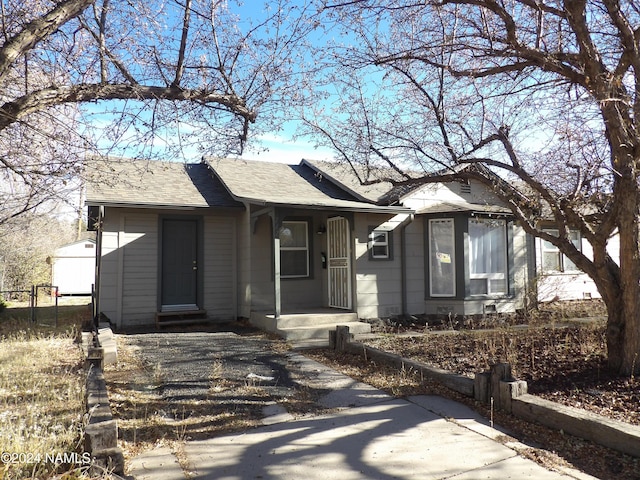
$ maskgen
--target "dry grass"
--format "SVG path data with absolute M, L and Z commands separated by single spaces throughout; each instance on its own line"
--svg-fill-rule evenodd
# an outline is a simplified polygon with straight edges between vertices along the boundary
M 86 377 L 84 367 L 84 356 L 77 340 L 81 325 L 91 317 L 85 298 L 81 304 L 59 305 L 56 325 L 54 307 L 49 304 L 37 308 L 37 323 L 31 323 L 29 309 L 24 306 L 11 303 L 0 314 L 0 451 L 12 454 L 11 462 L 0 462 L 0 477 L 4 480 L 23 478 L 45 478 L 61 475 L 66 478 L 73 478 L 81 473 L 82 462 L 72 462 L 74 452 L 82 461 L 82 444 L 85 408 L 84 391 Z
M 30 308 L 23 304 L 9 303 L 9 307 L 0 313 L 0 338 L 13 335 L 17 332 L 22 332 L 27 338 L 51 335 L 75 336 L 85 322 L 91 318 L 91 310 L 85 298 L 81 303 L 79 299 L 66 301 L 58 306 L 57 325 L 56 324 L 55 306 L 48 302 L 44 303 L 36 308 L 36 323 L 30 322 Z
M 6 457 L 0 466 L 1 479 L 32 478 L 45 478 L 56 473 L 71 471 L 83 466 L 54 461 L 46 455 L 69 454 L 82 451 L 79 442 L 82 438 L 84 406 L 84 375 L 82 351 L 75 340 L 73 331 L 65 335 L 41 333 L 32 328 L 3 336 L 0 340 L 0 452 L 7 452 L 15 456 L 8 461 Z

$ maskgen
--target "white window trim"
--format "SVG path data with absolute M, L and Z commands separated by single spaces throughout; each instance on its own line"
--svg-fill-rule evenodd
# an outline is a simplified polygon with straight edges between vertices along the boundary
M 559 248 L 544 239 L 540 238 L 541 251 L 540 264 L 541 270 L 543 274 L 571 274 L 573 275 L 582 271 L 576 266 L 573 269 L 567 270 L 565 266 L 566 264 L 574 265 L 563 252 L 561 252 Z M 552 253 L 558 256 L 558 263 L 559 269 L 545 269 L 544 264 L 544 253 Z M 574 244 L 579 251 L 582 251 L 582 237 L 579 231 L 575 230 L 571 230 L 568 232 L 577 234 L 577 240 Z M 553 236 L 559 236 L 559 229 L 543 229 L 543 232 L 547 233 Z
M 307 221 L 282 221 L 282 228 L 285 228 L 285 225 L 290 224 L 303 224 L 305 233 L 305 247 L 290 247 L 280 246 L 280 255 L 282 255 L 282 252 L 289 251 L 305 251 L 306 253 L 305 257 L 306 261 L 306 273 L 302 275 L 285 275 L 281 273 L 280 278 L 286 279 L 291 278 L 306 278 L 310 277 L 309 252 L 309 227 Z
M 430 267 L 429 278 L 429 283 L 430 297 L 437 298 L 452 298 L 456 296 L 456 287 L 457 283 L 456 276 L 455 253 L 455 224 L 453 219 L 446 219 L 440 218 L 438 219 L 429 219 L 429 263 Z M 431 225 L 435 223 L 451 223 L 451 236 L 450 241 L 453 248 L 451 256 L 451 261 L 453 266 L 452 271 L 452 287 L 453 285 L 452 293 L 448 294 L 433 294 L 433 283 L 434 285 L 433 273 L 431 267 L 431 259 L 433 258 L 433 254 L 431 237 L 433 230 Z
M 472 294 L 471 297 L 497 296 L 498 295 L 507 295 L 509 288 L 507 280 L 508 261 L 507 254 L 507 249 L 506 232 L 507 224 L 505 220 L 496 220 L 501 223 L 504 237 L 505 235 L 505 247 L 503 253 L 503 263 L 505 266 L 505 271 L 498 273 L 469 273 L 469 279 L 471 280 L 486 279 L 487 293 L 479 294 Z M 491 284 L 490 280 L 504 280 L 505 291 L 492 292 L 491 288 Z M 473 218 L 468 221 L 475 221 L 481 223 L 485 223 L 489 221 L 497 221 L 478 218 Z M 471 244 L 472 240 L 469 234 L 469 250 L 471 251 L 472 246 Z M 469 255 L 469 262 L 473 261 L 471 255 Z M 469 267 L 471 271 L 471 266 L 469 266 Z
M 389 231 L 383 230 L 374 230 L 370 232 L 369 241 L 369 247 L 371 254 L 371 258 L 376 259 L 390 259 Z M 381 255 L 376 255 L 374 247 L 385 247 L 386 254 Z M 384 234 L 385 241 L 376 241 L 376 236 Z

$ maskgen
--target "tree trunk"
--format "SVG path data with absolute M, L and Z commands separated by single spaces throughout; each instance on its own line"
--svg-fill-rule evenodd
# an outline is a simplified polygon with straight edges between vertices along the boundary
M 638 225 L 635 212 L 637 206 L 633 205 L 633 216 L 626 214 L 621 214 L 623 218 L 619 225 L 620 241 L 620 270 L 621 286 L 620 303 L 608 306 L 609 319 L 607 327 L 608 359 L 609 367 L 623 375 L 640 374 L 640 257 L 638 242 Z
M 621 290 L 618 301 L 606 301 L 608 314 L 606 338 L 607 342 L 608 365 L 611 370 L 625 376 L 640 374 L 640 312 L 637 287 Z M 635 290 L 635 294 L 630 292 Z
M 639 246 L 640 232 L 638 223 L 640 194 L 633 161 L 617 162 L 619 166 L 627 167 L 618 169 L 620 174 L 614 186 L 614 196 L 617 202 L 617 220 L 620 243 L 620 274 L 619 295 L 607 302 L 608 315 L 607 332 L 608 363 L 610 368 L 622 375 L 640 374 L 640 251 Z
M 640 160 L 640 139 L 637 134 L 637 130 L 632 113 L 629 108 L 628 95 L 624 87 L 600 78 L 594 88 L 594 96 L 600 100 L 601 113 L 604 121 L 606 137 L 610 147 L 612 172 L 615 172 L 612 196 L 612 212 L 615 216 L 620 242 L 619 275 L 619 295 L 607 302 L 608 315 L 607 336 L 608 362 L 609 367 L 621 375 L 631 375 L 640 373 L 640 363 L 638 358 L 640 350 L 640 232 L 638 222 L 640 215 L 640 187 L 638 183 L 638 167 Z

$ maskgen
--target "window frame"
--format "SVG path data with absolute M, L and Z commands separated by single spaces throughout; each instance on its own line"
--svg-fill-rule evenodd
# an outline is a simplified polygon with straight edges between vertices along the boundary
M 541 255 L 540 259 L 541 265 L 541 269 L 544 274 L 557 274 L 561 273 L 574 274 L 582 271 L 556 246 L 546 240 L 541 238 L 540 240 L 541 246 Z M 569 235 L 572 242 L 579 251 L 582 251 L 582 236 L 578 230 L 569 230 Z M 545 254 L 553 254 L 557 256 L 557 261 L 558 269 L 546 269 L 544 260 Z M 546 228 L 542 231 L 555 237 L 559 236 L 559 229 L 555 228 Z M 576 239 L 571 238 L 572 234 L 576 236 Z M 573 267 L 568 269 L 566 265 L 570 265 Z
M 433 298 L 455 298 L 457 294 L 457 281 L 456 248 L 456 228 L 454 218 L 430 218 L 428 221 L 429 236 L 428 237 L 428 251 L 429 281 L 429 296 Z M 450 282 L 451 292 L 443 293 L 434 293 L 434 285 L 437 280 L 434 276 L 434 255 L 440 252 L 433 252 L 433 225 L 437 223 L 450 225 L 450 239 L 449 237 L 451 252 L 449 255 L 449 262 L 451 266 L 451 280 Z
M 310 237 L 309 230 L 310 222 L 306 220 L 283 220 L 278 233 L 278 237 L 280 240 L 280 279 L 292 279 L 311 278 L 310 252 L 311 250 L 310 241 Z M 303 224 L 305 233 L 305 246 L 295 246 L 293 247 L 283 246 L 280 236 L 283 230 L 287 224 Z M 299 252 L 304 250 L 306 253 L 305 257 L 306 261 L 305 268 L 306 266 L 306 274 L 285 274 L 282 267 L 286 264 L 283 261 L 283 256 L 288 252 Z
M 391 230 L 381 229 L 369 226 L 368 245 L 369 259 L 376 261 L 384 261 L 393 260 L 393 231 Z M 385 255 L 379 255 L 375 254 L 375 247 L 385 247 Z M 383 234 L 386 240 L 382 242 L 377 242 L 375 237 Z
M 492 297 L 508 295 L 509 291 L 508 241 L 507 232 L 507 221 L 504 219 L 498 219 L 478 217 L 470 217 L 468 220 L 469 228 L 469 232 L 468 236 L 469 240 L 469 259 L 468 263 L 469 267 L 469 295 L 472 297 Z M 502 272 L 473 273 L 472 263 L 474 260 L 472 253 L 473 249 L 472 245 L 473 239 L 471 233 L 471 222 L 486 224 L 490 222 L 499 222 L 501 226 L 502 240 L 502 244 L 503 248 L 501 254 L 501 262 L 504 267 Z M 486 293 L 472 293 L 471 284 L 472 280 L 485 280 Z M 491 280 L 503 280 L 504 290 L 500 291 L 493 291 Z

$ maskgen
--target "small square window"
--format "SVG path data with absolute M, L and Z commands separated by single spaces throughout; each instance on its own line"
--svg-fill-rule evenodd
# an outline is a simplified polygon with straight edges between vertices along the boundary
M 388 260 L 392 259 L 391 242 L 392 237 L 391 232 L 382 230 L 375 230 L 370 228 L 368 247 L 369 247 L 369 255 L 370 259 L 381 260 Z

